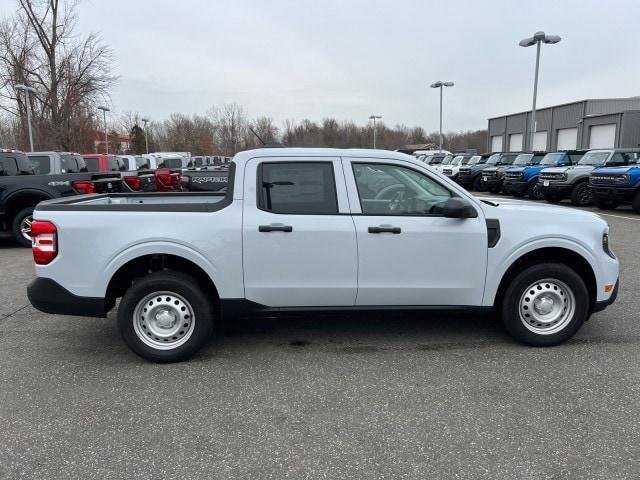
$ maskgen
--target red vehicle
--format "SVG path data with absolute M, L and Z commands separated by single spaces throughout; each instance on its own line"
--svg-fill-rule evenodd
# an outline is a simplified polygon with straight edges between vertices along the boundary
M 123 187 L 133 192 L 138 191 L 164 191 L 159 188 L 160 183 L 156 174 L 150 170 L 148 171 L 130 171 L 128 167 L 128 162 L 120 156 L 108 154 L 84 154 L 83 156 L 89 172 L 121 172 L 121 176 L 123 181 Z

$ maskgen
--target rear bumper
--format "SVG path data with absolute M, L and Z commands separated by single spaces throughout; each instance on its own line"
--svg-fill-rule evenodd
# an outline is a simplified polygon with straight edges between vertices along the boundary
M 74 295 L 56 282 L 50 278 L 38 277 L 30 283 L 27 289 L 27 295 L 30 302 L 35 308 L 45 313 L 66 315 L 96 317 L 105 317 L 108 310 L 106 306 L 106 302 L 104 298 L 89 297 L 82 297 Z
M 638 188 L 618 188 L 608 187 L 594 186 L 590 186 L 592 192 L 595 198 L 604 199 L 609 199 L 623 201 L 631 201 L 638 192 Z
M 603 310 L 607 307 L 615 302 L 617 298 L 619 289 L 619 278 L 616 282 L 615 286 L 611 295 L 607 300 L 596 302 L 592 311 L 592 313 L 599 312 Z

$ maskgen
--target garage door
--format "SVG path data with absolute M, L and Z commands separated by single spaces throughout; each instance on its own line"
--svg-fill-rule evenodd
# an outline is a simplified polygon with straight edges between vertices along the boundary
M 547 131 L 534 132 L 532 151 L 547 151 Z
M 576 149 L 577 141 L 577 128 L 568 128 L 566 129 L 561 129 L 557 130 L 557 150 L 569 150 Z
M 509 135 L 509 151 L 513 152 L 514 151 L 521 151 L 523 148 L 523 134 L 513 134 Z
M 615 147 L 616 124 L 608 124 L 604 125 L 590 126 L 589 143 L 589 149 L 602 148 L 611 148 Z
M 491 147 L 490 151 L 493 152 L 502 152 L 503 144 L 503 137 L 500 135 L 496 136 L 492 136 L 491 139 Z

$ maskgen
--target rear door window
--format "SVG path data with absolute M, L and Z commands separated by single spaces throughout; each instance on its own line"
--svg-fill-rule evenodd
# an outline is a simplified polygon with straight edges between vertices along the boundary
M 14 176 L 18 174 L 17 162 L 14 156 L 6 155 L 2 155 L 0 158 L 0 175 L 5 176 Z
M 111 156 L 112 157 L 108 157 L 108 170 L 111 171 L 124 171 L 126 170 L 126 166 L 125 161 L 121 157 Z
M 35 156 L 29 155 L 29 158 L 32 163 L 37 174 L 49 174 L 51 171 L 51 158 L 47 155 L 39 155 Z
M 260 164 L 258 172 L 258 207 L 274 213 L 287 214 L 313 214 L 318 215 L 339 213 L 333 168 L 332 162 L 275 162 Z

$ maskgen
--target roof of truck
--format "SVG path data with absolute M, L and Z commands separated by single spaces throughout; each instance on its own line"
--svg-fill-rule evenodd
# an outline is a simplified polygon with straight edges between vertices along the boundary
M 250 159 L 258 157 L 262 158 L 285 157 L 298 157 L 302 160 L 307 160 L 312 161 L 316 157 L 333 157 L 378 158 L 402 160 L 420 164 L 423 164 L 416 160 L 414 156 L 398 152 L 378 149 L 346 149 L 324 148 L 265 148 L 243 151 L 236 154 L 233 160 L 238 166 L 245 163 Z

